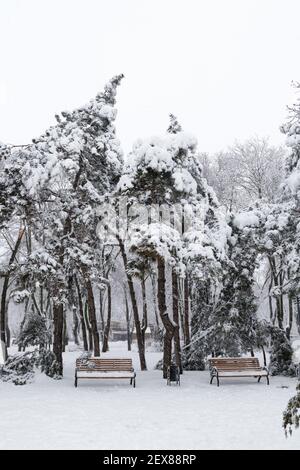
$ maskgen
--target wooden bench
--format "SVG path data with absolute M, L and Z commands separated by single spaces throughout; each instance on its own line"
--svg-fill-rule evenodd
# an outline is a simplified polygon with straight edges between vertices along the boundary
M 136 374 L 132 366 L 132 359 L 108 358 L 103 359 L 101 358 L 89 357 L 91 358 L 79 358 L 76 360 L 75 377 L 75 387 L 77 387 L 77 383 L 79 379 L 129 379 L 134 388 L 136 384 Z
M 213 358 L 209 359 L 211 378 L 210 383 L 211 385 L 215 376 L 217 380 L 217 384 L 219 387 L 219 378 L 236 377 L 251 377 L 258 378 L 258 382 L 260 382 L 261 377 L 266 377 L 268 386 L 269 384 L 269 373 L 267 367 L 260 367 L 259 361 L 257 357 L 241 358 L 239 357 L 235 358 Z

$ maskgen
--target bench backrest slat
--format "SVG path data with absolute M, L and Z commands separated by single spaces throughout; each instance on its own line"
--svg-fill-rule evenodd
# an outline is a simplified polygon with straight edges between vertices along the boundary
M 245 369 L 260 369 L 260 366 L 258 358 L 255 357 L 251 358 L 213 358 L 209 359 L 209 362 L 212 367 L 216 367 L 217 369 L 227 371 Z
M 132 371 L 132 359 L 106 358 L 105 359 L 99 358 L 87 358 L 89 359 L 81 358 L 77 358 L 76 361 L 76 368 L 80 370 L 84 370 L 107 371 Z

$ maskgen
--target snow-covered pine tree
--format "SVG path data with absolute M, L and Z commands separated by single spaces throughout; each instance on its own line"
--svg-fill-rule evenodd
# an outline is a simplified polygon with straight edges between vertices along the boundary
M 104 92 L 99 94 L 85 106 L 70 113 L 64 112 L 61 117 L 57 116 L 57 125 L 52 127 L 29 147 L 17 151 L 5 161 L 0 181 L 1 201 L 6 198 L 2 213 L 13 207 L 13 212 L 20 212 L 26 219 L 26 226 L 33 228 L 34 237 L 31 251 L 28 255 L 30 278 L 41 277 L 50 295 L 53 306 L 54 328 L 54 338 L 53 349 L 62 372 L 62 339 L 64 311 L 69 278 L 76 273 L 84 280 L 89 310 L 89 318 L 92 326 L 94 354 L 98 356 L 100 352 L 93 291 L 93 280 L 98 281 L 97 261 L 99 240 L 96 231 L 97 219 L 96 214 L 98 205 L 102 203 L 101 196 L 114 187 L 120 173 L 122 164 L 122 153 L 119 142 L 116 138 L 114 122 L 116 116 L 115 103 L 116 90 L 123 76 L 119 75 L 111 80 L 105 87 Z
M 286 144 L 290 151 L 286 159 L 286 177 L 282 187 L 281 196 L 279 200 L 285 217 L 281 217 L 281 224 L 288 224 L 285 236 L 284 245 L 284 249 L 289 281 L 289 288 L 293 298 L 300 296 L 300 229 L 299 222 L 300 200 L 300 98 L 298 97 L 296 103 L 289 108 L 290 112 L 290 119 L 281 129 L 286 136 Z M 296 84 L 296 89 L 299 94 L 300 91 L 300 84 Z
M 179 147 L 178 154 L 182 157 L 183 164 L 179 165 L 177 173 L 177 181 L 183 188 L 186 184 L 185 171 L 192 175 L 195 185 L 194 191 L 188 192 L 181 201 L 182 206 L 183 242 L 183 267 L 180 277 L 184 277 L 183 286 L 183 324 L 184 350 L 184 361 L 185 367 L 190 367 L 196 355 L 199 356 L 201 348 L 196 338 L 201 331 L 199 327 L 199 317 L 203 316 L 209 296 L 210 300 L 216 293 L 220 271 L 220 261 L 226 258 L 226 248 L 228 227 L 213 190 L 207 183 L 203 175 L 200 155 L 195 147 L 187 151 Z M 170 115 L 170 125 L 167 131 L 172 134 L 180 133 L 182 129 L 175 115 Z M 174 289 L 176 269 L 173 269 L 173 289 Z M 193 343 L 190 349 L 190 342 Z M 177 288 L 174 293 L 177 294 Z M 173 307 L 175 302 L 173 298 Z
M 193 220 L 193 216 L 197 217 L 204 210 L 202 224 L 213 225 L 210 215 L 212 211 L 210 207 L 215 199 L 213 192 L 207 185 L 201 174 L 201 167 L 197 152 L 197 141 L 193 136 L 177 130 L 178 126 L 173 117 L 168 135 L 138 141 L 134 146 L 125 166 L 123 174 L 118 185 L 121 194 L 128 196 L 130 205 L 137 203 L 147 209 L 150 219 L 150 224 L 139 222 L 134 228 L 129 245 L 132 250 L 157 261 L 158 279 L 158 301 L 160 316 L 165 328 L 164 347 L 164 377 L 171 360 L 172 341 L 177 326 L 171 318 L 166 306 L 166 295 L 165 291 L 166 277 L 166 266 L 171 265 L 184 272 L 181 231 L 184 223 L 190 242 L 191 252 L 187 251 L 185 255 L 187 261 L 198 243 L 205 252 L 202 233 L 198 223 L 196 230 L 188 230 L 189 218 Z M 156 219 L 150 211 L 153 205 L 161 208 L 160 214 L 156 214 Z M 186 211 L 183 221 L 182 210 L 185 206 Z M 163 217 L 167 211 L 170 218 Z M 216 245 L 223 243 L 215 240 Z M 203 206 L 207 207 L 206 213 Z M 194 240 L 197 235 L 199 240 Z
M 300 200 L 300 99 L 298 95 L 296 103 L 289 108 L 290 112 L 290 116 L 288 122 L 280 128 L 286 136 L 286 145 L 290 148 L 290 153 L 286 160 L 286 178 L 282 188 L 281 202 L 285 205 L 287 211 L 291 222 L 291 228 L 287 243 L 289 250 L 287 258 L 287 262 L 291 297 L 296 299 L 296 305 L 299 305 L 300 287 L 300 226 L 299 222 Z M 292 426 L 298 427 L 300 416 L 300 401 L 299 384 L 297 387 L 297 394 L 289 402 L 286 410 L 284 414 L 284 419 L 283 423 L 285 430 L 292 431 Z M 295 84 L 297 94 L 300 90 L 300 83 Z
M 47 347 L 51 340 L 51 335 L 46 322 L 46 318 L 40 315 L 35 311 L 33 311 L 28 313 L 22 329 L 16 341 L 21 348 L 25 348 L 29 346 L 37 346 L 41 349 Z
M 169 126 L 167 130 L 168 133 L 175 134 L 182 131 L 182 128 L 177 118 L 174 114 L 170 113 L 169 116 L 170 122 Z
M 113 78 L 105 87 L 104 92 L 99 94 L 85 106 L 70 113 L 66 112 L 62 113 L 63 118 L 58 118 L 58 124 L 52 128 L 42 137 L 37 145 L 37 150 L 43 152 L 56 155 L 64 175 L 63 187 L 59 188 L 57 196 L 63 207 L 61 213 L 60 227 L 57 233 L 51 235 L 49 242 L 53 248 L 53 238 L 58 242 L 55 248 L 55 254 L 59 264 L 69 276 L 79 271 L 84 281 L 87 294 L 88 313 L 92 332 L 94 356 L 100 356 L 99 335 L 97 326 L 93 288 L 93 280 L 97 280 L 99 276 L 97 269 L 99 258 L 99 243 L 96 230 L 97 221 L 96 214 L 98 205 L 102 203 L 102 196 L 112 189 L 120 174 L 122 163 L 122 152 L 115 132 L 114 121 L 116 117 L 115 102 L 116 90 L 124 75 L 120 75 Z M 62 339 L 63 296 L 59 295 L 59 302 L 54 304 L 54 348 L 58 357 L 61 357 Z M 63 288 L 57 284 L 58 292 Z
M 177 157 L 178 165 L 176 172 L 176 184 L 184 193 L 180 199 L 183 235 L 181 266 L 177 280 L 182 285 L 179 278 L 184 278 L 182 290 L 183 304 L 183 318 L 182 322 L 184 342 L 184 367 L 189 368 L 194 368 L 197 362 L 197 368 L 203 368 L 203 359 L 201 350 L 203 341 L 200 337 L 206 325 L 199 320 L 208 315 L 210 311 L 219 287 L 219 279 L 221 272 L 221 261 L 226 259 L 226 247 L 229 230 L 224 215 L 220 209 L 217 199 L 213 190 L 207 183 L 203 175 L 200 155 L 197 150 L 196 144 L 186 149 L 179 145 L 175 153 Z M 170 115 L 170 125 L 168 129 L 169 133 L 177 135 L 180 142 L 181 127 L 174 115 Z M 193 189 L 188 191 L 183 190 L 191 185 L 189 178 L 192 177 Z M 175 282 L 175 274 L 178 269 L 173 269 L 173 289 Z M 174 292 L 177 296 L 177 288 Z
M 228 260 L 223 276 L 222 289 L 218 304 L 213 316 L 212 320 L 216 327 L 214 338 L 214 347 L 212 351 L 217 355 L 222 354 L 230 356 L 238 356 L 244 352 L 249 352 L 253 353 L 253 349 L 257 346 L 256 336 L 257 318 L 257 305 L 254 290 L 255 281 L 254 276 L 257 265 L 257 260 L 260 237 L 260 224 L 259 211 L 243 212 L 231 217 L 230 225 L 231 231 L 231 235 L 229 239 Z

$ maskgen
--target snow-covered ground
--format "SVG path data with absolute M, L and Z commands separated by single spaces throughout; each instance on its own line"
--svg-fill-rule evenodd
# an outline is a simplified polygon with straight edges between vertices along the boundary
M 139 372 L 137 352 L 128 353 L 122 343 L 113 343 L 113 350 L 104 356 L 132 357 L 137 371 L 137 386 L 135 390 L 125 381 L 80 381 L 78 388 L 74 389 L 74 362 L 80 351 L 65 352 L 65 375 L 62 381 L 55 381 L 37 373 L 34 383 L 23 386 L 0 382 L 0 449 L 212 449 L 300 449 L 300 431 L 294 431 L 292 438 L 286 438 L 281 426 L 282 412 L 288 400 L 295 392 L 296 380 L 282 377 L 271 377 L 269 388 L 263 380 L 259 385 L 254 379 L 223 380 L 219 388 L 215 385 L 209 385 L 209 372 L 184 372 L 181 386 L 167 387 L 160 371 L 153 370 L 154 365 L 160 357 L 161 353 L 147 352 L 149 372 Z

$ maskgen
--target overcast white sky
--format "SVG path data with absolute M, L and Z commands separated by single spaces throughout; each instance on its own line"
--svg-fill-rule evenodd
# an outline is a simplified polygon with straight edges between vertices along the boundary
M 280 144 L 283 140 L 278 128 L 286 116 L 286 105 L 295 99 L 290 82 L 300 80 L 300 0 L 0 0 L 0 140 L 9 143 L 27 143 L 54 122 L 54 114 L 62 110 L 80 106 L 94 96 L 111 76 L 121 72 L 126 75 L 118 94 L 118 134 L 127 152 L 135 139 L 163 132 L 168 124 L 168 114 L 172 112 L 178 116 L 185 130 L 192 132 L 198 137 L 200 151 L 215 152 L 233 143 L 235 138 L 244 139 L 254 134 L 270 136 L 273 142 Z

